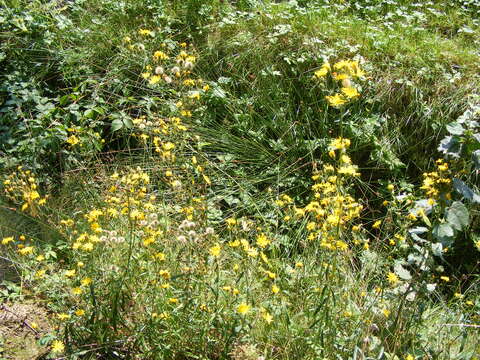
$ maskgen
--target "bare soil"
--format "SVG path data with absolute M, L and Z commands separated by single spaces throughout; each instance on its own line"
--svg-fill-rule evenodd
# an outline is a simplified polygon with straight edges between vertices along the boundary
M 30 360 L 37 359 L 49 352 L 47 347 L 38 345 L 38 340 L 43 336 L 50 332 L 52 328 L 48 320 L 48 314 L 46 310 L 32 302 L 24 303 L 0 304 L 0 360 Z

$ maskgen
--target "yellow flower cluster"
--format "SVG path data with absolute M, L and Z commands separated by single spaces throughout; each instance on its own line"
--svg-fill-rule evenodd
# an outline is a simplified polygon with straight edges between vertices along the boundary
M 317 173 L 312 177 L 315 183 L 312 187 L 313 197 L 312 201 L 303 208 L 290 207 L 288 211 L 290 211 L 293 217 L 307 217 L 309 220 L 306 226 L 309 232 L 308 239 L 312 241 L 317 239 L 323 247 L 332 250 L 344 251 L 348 249 L 347 243 L 343 241 L 342 233 L 346 230 L 353 220 L 359 217 L 363 207 L 351 196 L 345 193 L 347 182 L 349 178 L 359 176 L 358 168 L 352 164 L 351 160 L 346 153 L 346 149 L 350 146 L 350 139 L 338 138 L 331 141 L 329 148 L 329 155 L 336 160 L 336 166 L 328 164 L 324 165 L 322 170 Z M 279 205 L 284 205 L 283 201 Z
M 339 91 L 333 95 L 325 96 L 330 106 L 338 108 L 345 104 L 350 102 L 359 97 L 360 93 L 357 88 L 352 82 L 356 79 L 360 79 L 364 78 L 365 74 L 361 68 L 358 61 L 350 60 L 343 60 L 333 64 L 333 72 L 332 67 L 328 62 L 324 63 L 320 69 L 314 72 L 313 78 L 317 80 L 327 78 L 327 76 L 333 80 L 337 89 L 341 85 Z
M 38 213 L 38 208 L 44 206 L 48 198 L 48 195 L 42 197 L 39 191 L 38 181 L 33 173 L 29 170 L 24 170 L 22 166 L 17 167 L 17 171 L 9 175 L 3 182 L 5 195 L 14 203 L 20 205 L 22 211 L 29 211 L 32 216 L 36 216 Z
M 161 83 L 165 85 L 174 85 L 190 87 L 197 85 L 202 85 L 202 79 L 197 80 L 191 79 L 192 70 L 197 62 L 197 57 L 192 53 L 188 53 L 184 50 L 186 46 L 184 43 L 178 44 L 173 48 L 169 47 L 164 43 L 161 44 L 162 50 L 153 51 L 151 63 L 146 65 L 144 71 L 140 76 L 147 81 L 149 85 L 155 85 Z
M 442 196 L 444 196 L 446 200 L 451 198 L 451 175 L 449 170 L 448 163 L 441 159 L 436 161 L 436 166 L 437 170 L 432 172 L 423 174 L 423 183 L 420 188 L 425 191 L 426 196 L 429 197 L 429 202 L 433 204 L 433 203 Z

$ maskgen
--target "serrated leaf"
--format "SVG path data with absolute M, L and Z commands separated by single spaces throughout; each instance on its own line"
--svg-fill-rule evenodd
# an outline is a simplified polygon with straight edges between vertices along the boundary
M 446 219 L 449 225 L 455 229 L 460 231 L 467 227 L 469 223 L 469 211 L 462 202 L 456 201 L 447 209 L 446 214 Z
M 480 195 L 475 192 L 467 185 L 461 180 L 454 177 L 453 181 L 453 185 L 455 190 L 462 195 L 466 199 L 476 203 L 480 203 Z

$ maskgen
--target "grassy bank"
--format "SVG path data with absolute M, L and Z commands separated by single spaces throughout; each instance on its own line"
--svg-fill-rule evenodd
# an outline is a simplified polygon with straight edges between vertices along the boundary
M 4 282 L 1 297 L 11 303 L 37 299 L 51 316 L 51 327 L 38 335 L 38 344 L 47 358 L 168 359 L 474 359 L 479 352 L 478 256 L 480 247 L 478 212 L 478 172 L 480 167 L 479 102 L 479 6 L 476 2 L 344 1 L 275 2 L 265 1 L 155 1 L 151 0 L 17 1 L 3 1 L 0 54 L 2 69 L 0 134 L 3 204 L 0 231 L 6 261 L 13 265 L 21 280 Z M 16 357 L 8 346 L 0 352 L 6 359 Z

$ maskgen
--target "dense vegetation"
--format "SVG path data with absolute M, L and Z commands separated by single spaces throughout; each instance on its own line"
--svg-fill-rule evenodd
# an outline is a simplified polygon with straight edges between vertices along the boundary
M 50 314 L 51 322 L 40 326 L 27 317 L 23 322 L 36 336 L 41 358 L 90 359 L 478 359 L 480 351 L 479 255 L 480 251 L 479 190 L 480 158 L 480 2 L 475 0 L 435 1 L 384 0 L 332 1 L 182 0 L 0 0 L 0 203 L 0 298 L 7 305 L 34 302 Z M 6 337 L 0 333 L 0 359 L 22 358 Z

